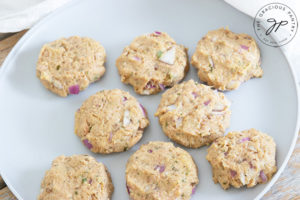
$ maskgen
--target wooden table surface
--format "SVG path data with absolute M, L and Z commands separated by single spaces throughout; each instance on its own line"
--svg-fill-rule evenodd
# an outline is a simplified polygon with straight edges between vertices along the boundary
M 270 190 L 262 199 L 265 200 L 300 200 L 300 140 L 299 131 L 297 143 L 294 151 L 284 171 L 281 175 L 277 181 Z M 27 31 L 22 31 L 0 40 L 0 66 L 11 49 L 16 43 L 23 35 Z M 14 200 L 16 199 L 5 184 L 3 180 L 0 175 L 0 200 Z

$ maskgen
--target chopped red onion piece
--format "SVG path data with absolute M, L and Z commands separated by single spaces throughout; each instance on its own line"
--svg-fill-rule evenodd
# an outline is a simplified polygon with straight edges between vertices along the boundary
M 159 84 L 159 86 L 161 90 L 165 90 L 165 86 L 163 84 Z
M 142 110 L 145 117 L 147 116 L 147 113 L 145 109 L 142 104 L 139 104 L 141 109 Z
M 83 142 L 85 146 L 89 149 L 92 149 L 93 147 L 91 143 L 90 143 L 88 139 L 84 139 Z
M 126 186 L 128 194 L 130 194 L 130 189 L 128 185 L 127 184 L 126 182 Z
M 155 85 L 151 85 L 151 88 L 156 88 L 156 86 Z
M 70 86 L 69 89 L 69 93 L 72 94 L 78 94 L 80 92 L 80 88 L 78 84 L 76 85 Z
M 195 99 L 196 97 L 197 99 L 198 95 L 196 92 L 192 92 L 192 96 L 193 95 Z
M 153 169 L 155 170 L 159 169 L 159 172 L 162 173 L 165 171 L 165 165 L 155 165 L 157 166 Z
M 153 32 L 157 35 L 161 35 L 161 32 L 157 31 Z
M 112 141 L 113 133 L 111 131 L 109 137 L 108 141 L 111 142 Z
M 182 124 L 182 118 L 180 116 L 175 122 L 176 128 L 180 127 Z
M 249 50 L 249 47 L 244 45 L 240 45 L 241 48 L 245 50 Z
M 166 51 L 167 52 L 162 53 L 162 54 L 159 58 L 160 61 L 165 63 L 168 64 L 173 65 L 175 61 L 176 53 L 176 47 L 173 46 L 173 47 Z
M 213 115 L 223 115 L 224 113 L 224 109 L 213 109 L 212 112 Z
M 212 114 L 217 115 L 222 115 L 225 113 L 223 111 L 225 110 L 225 106 L 220 104 L 216 104 L 218 105 L 215 105 L 214 109 L 212 109 Z
M 156 86 L 151 83 L 153 82 L 149 81 L 146 85 L 145 88 L 148 89 L 156 88 Z
M 250 168 L 253 169 L 254 167 L 252 163 L 250 162 L 249 161 Z
M 151 149 L 149 149 L 148 152 L 151 153 L 154 151 Z
M 251 151 L 257 152 L 257 150 L 254 146 L 250 145 L 248 145 L 248 149 L 253 150 Z
M 132 57 L 135 59 L 133 60 L 139 61 L 142 59 L 136 56 Z
M 211 110 L 214 112 L 223 112 L 225 110 L 216 109 Z
M 196 187 L 197 186 L 193 187 L 192 191 L 192 195 L 194 195 L 196 191 Z
M 228 151 L 223 154 L 226 156 L 228 155 Z
M 242 138 L 240 141 L 240 143 L 242 143 L 246 141 L 250 141 L 250 138 L 249 137 L 245 137 L 246 138 Z
M 131 121 L 130 112 L 127 110 L 124 111 L 123 122 L 123 126 L 128 126 L 129 125 Z
M 163 165 L 161 166 L 160 167 L 159 172 L 162 173 L 165 171 L 165 166 Z
M 219 104 L 215 105 L 215 106 L 213 110 L 215 112 L 221 112 L 225 110 L 225 106 L 222 104 Z
M 125 95 L 123 98 L 123 102 L 127 101 L 128 99 Z
M 89 182 L 89 184 L 92 184 L 92 179 L 90 179 Z
M 204 102 L 204 105 L 207 106 L 211 101 L 212 100 L 208 100 Z
M 240 180 L 243 185 L 245 185 L 245 176 L 242 172 L 240 175 Z
M 262 180 L 262 182 L 267 182 L 267 177 L 262 169 L 260 172 L 260 177 Z
M 237 174 L 237 172 L 233 170 L 230 169 L 230 173 L 232 177 L 235 177 Z

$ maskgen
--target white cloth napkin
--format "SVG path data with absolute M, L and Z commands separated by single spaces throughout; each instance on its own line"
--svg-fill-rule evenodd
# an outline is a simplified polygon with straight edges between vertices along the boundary
M 295 12 L 296 16 L 300 21 L 300 1 L 298 0 L 292 0 L 288 1 L 284 0 L 261 0 L 257 1 L 239 0 L 226 0 L 224 1 L 244 13 L 254 18 L 259 9 L 266 5 L 266 4 L 273 3 L 282 3 L 288 6 Z M 295 69 L 298 80 L 299 85 L 300 83 L 300 36 L 299 32 L 300 30 L 298 30 L 294 38 L 287 44 L 281 47 L 282 50 L 285 55 L 290 62 L 293 68 Z M 299 20 L 298 23 L 300 23 Z
M 71 0 L 0 0 L 0 33 L 18 32 L 19 31 L 30 28 L 34 24 L 43 17 L 52 11 L 66 3 Z

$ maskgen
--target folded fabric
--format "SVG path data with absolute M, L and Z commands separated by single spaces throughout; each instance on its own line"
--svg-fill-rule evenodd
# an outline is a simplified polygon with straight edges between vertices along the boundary
M 49 13 L 59 7 L 70 1 L 71 0 L 12 0 L 0 0 L 0 33 L 17 32 L 22 30 L 27 29 L 34 25 L 36 22 Z

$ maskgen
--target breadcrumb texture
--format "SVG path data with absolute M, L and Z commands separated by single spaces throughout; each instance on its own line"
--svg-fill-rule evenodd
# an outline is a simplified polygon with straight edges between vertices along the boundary
M 261 64 L 260 57 L 260 51 L 254 39 L 250 36 L 246 34 L 239 34 L 231 32 L 230 30 L 221 28 L 221 29 L 208 32 L 197 44 L 196 50 L 191 59 L 191 62 L 194 67 L 198 69 L 198 75 L 201 80 L 219 90 L 233 90 L 238 88 L 240 84 L 254 77 L 262 77 L 263 71 L 259 64 Z
M 220 183 L 223 189 L 227 189 L 231 186 L 238 188 L 245 186 L 249 188 L 261 183 L 265 183 L 272 178 L 273 174 L 277 171 L 275 156 L 276 152 L 276 145 L 272 137 L 257 130 L 253 129 L 249 129 L 241 132 L 230 132 L 225 136 L 217 139 L 208 149 L 207 159 L 211 164 L 213 172 L 213 179 L 215 183 Z
M 104 47 L 98 42 L 90 38 L 75 36 L 64 38 L 45 44 L 41 49 L 37 64 L 36 71 L 37 76 L 45 87 L 54 93 L 63 97 L 64 97 L 70 94 L 70 87 L 75 86 L 81 91 L 88 87 L 90 83 L 94 82 L 100 79 L 105 72 L 104 63 L 106 59 L 106 55 Z
M 211 89 L 211 87 L 196 82 L 190 79 L 189 81 L 178 84 L 165 92 L 162 96 L 161 101 L 157 110 L 155 116 L 159 117 L 159 121 L 164 132 L 169 138 L 178 143 L 187 147 L 193 148 L 197 148 L 204 145 L 208 145 L 217 138 L 223 136 L 226 129 L 230 124 L 230 117 L 231 113 L 230 109 L 230 103 L 223 93 Z
M 74 155 L 69 157 L 65 156 L 60 156 L 55 159 L 52 163 L 51 169 L 47 171 L 41 185 L 41 191 L 38 200 L 81 200 L 85 199 L 94 200 L 110 200 L 114 189 L 111 179 L 110 175 L 107 169 L 103 164 L 96 161 L 93 157 L 86 155 Z
M 193 192 L 197 188 L 195 188 L 199 181 L 198 178 L 198 170 L 190 154 L 184 150 L 178 147 L 176 148 L 171 142 L 151 142 L 141 146 L 139 150 L 134 153 L 129 159 L 126 168 L 126 175 L 127 189 L 131 199 L 138 200 L 173 200 L 177 199 L 186 200 L 190 199 Z
M 132 85 L 136 93 L 143 95 L 149 95 L 157 93 L 167 87 L 171 87 L 178 82 L 183 79 L 189 68 L 187 50 L 184 46 L 176 44 L 174 40 L 166 33 L 159 32 L 149 34 L 140 36 L 134 39 L 132 43 L 123 50 L 123 52 L 116 62 L 117 67 L 123 83 Z
M 140 140 L 143 134 L 144 129 L 148 126 L 149 122 L 145 108 L 132 96 L 127 92 L 117 89 L 111 90 L 104 90 L 97 93 L 88 98 L 77 111 L 75 114 L 75 134 L 79 136 L 81 140 L 92 152 L 99 153 L 104 153 L 106 154 L 114 152 L 120 152 L 128 150 L 130 148 Z

